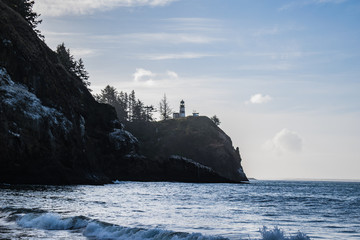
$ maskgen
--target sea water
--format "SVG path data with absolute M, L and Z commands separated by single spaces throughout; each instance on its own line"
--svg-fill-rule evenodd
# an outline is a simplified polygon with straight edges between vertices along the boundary
M 251 184 L 202 184 L 159 182 L 122 182 L 101 186 L 44 186 L 22 185 L 0 185 L 0 239 L 169 239 L 265 239 L 269 240 L 286 239 L 300 240 L 309 239 L 360 239 L 360 182 L 300 181 L 251 181 Z

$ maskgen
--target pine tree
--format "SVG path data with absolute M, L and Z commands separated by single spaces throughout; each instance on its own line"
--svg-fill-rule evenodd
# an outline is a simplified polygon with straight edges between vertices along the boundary
M 77 61 L 75 59 L 73 55 L 71 55 L 70 51 L 71 50 L 66 48 L 64 43 L 58 45 L 56 51 L 58 58 L 60 62 L 65 68 L 65 69 L 79 78 L 83 83 L 86 88 L 91 92 L 92 90 L 89 88 L 91 84 L 89 80 L 89 75 L 85 68 L 83 61 L 81 58 Z
M 210 118 L 217 126 L 221 124 L 219 123 L 221 123 L 219 119 L 215 114 L 214 116 Z
M 128 119 L 128 99 L 126 91 L 125 93 L 121 91 L 118 95 L 118 100 L 120 104 L 121 108 L 119 112 L 117 112 L 119 120 L 127 121 Z
M 118 119 L 123 122 L 140 122 L 151 121 L 153 120 L 152 115 L 155 110 L 153 106 L 145 106 L 143 102 L 139 99 L 136 99 L 135 91 L 133 89 L 130 94 L 121 91 L 119 94 L 115 88 L 108 85 L 102 90 L 100 94 L 96 94 L 94 97 L 98 102 L 112 105 L 116 109 Z
M 102 91 L 101 89 L 101 94 L 96 95 L 96 97 L 95 97 L 100 103 L 104 103 L 112 105 L 115 105 L 117 101 L 117 91 L 114 87 L 107 85 Z
M 74 70 L 76 75 L 81 79 L 85 87 L 86 86 L 90 92 L 93 91 L 89 88 L 91 84 L 89 80 L 88 82 L 89 77 L 88 73 L 85 69 L 83 62 L 84 61 L 80 58 L 75 64 Z
M 160 116 L 162 120 L 166 120 L 169 119 L 172 113 L 172 109 L 171 109 L 166 97 L 166 94 L 164 94 L 164 96 L 161 100 L 159 104 L 159 106 Z
M 139 100 L 135 101 L 135 105 L 133 107 L 133 112 L 132 121 L 135 122 L 145 121 L 144 106 L 144 104 L 138 99 Z
M 29 24 L 41 39 L 44 40 L 44 37 L 38 29 L 36 29 L 37 25 L 41 23 L 43 21 L 37 19 L 41 16 L 33 11 L 33 6 L 35 2 L 32 0 L 3 0 L 5 4 L 6 4 L 20 14 Z
M 153 105 L 149 105 L 151 106 L 146 106 L 144 107 L 145 121 L 149 122 L 154 120 L 153 117 L 153 113 L 156 112 L 156 111 Z
M 133 121 L 134 117 L 134 112 L 136 111 L 135 109 L 136 103 L 136 99 L 135 92 L 133 89 L 132 91 L 128 96 L 128 105 L 129 121 Z
M 56 51 L 58 58 L 60 62 L 65 68 L 67 70 L 70 72 L 75 73 L 76 65 L 73 54 L 72 56 L 70 52 L 70 51 L 71 50 L 66 48 L 64 43 L 58 45 Z

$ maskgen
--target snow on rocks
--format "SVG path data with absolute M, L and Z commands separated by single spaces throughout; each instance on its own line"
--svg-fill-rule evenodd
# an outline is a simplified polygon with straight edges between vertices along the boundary
M 11 40 L 5 39 L 3 39 L 2 42 L 5 47 L 11 46 L 12 44 Z
M 114 146 L 116 150 L 121 150 L 122 148 L 123 147 L 129 145 L 127 144 L 133 145 L 138 144 L 138 141 L 136 137 L 135 137 L 129 132 L 125 130 L 121 129 L 114 128 L 113 130 L 114 131 L 109 133 L 109 137 L 110 141 Z
M 22 112 L 24 117 L 30 120 L 38 121 L 41 120 L 48 121 L 50 126 L 61 127 L 67 134 L 72 128 L 72 123 L 60 112 L 54 108 L 52 108 L 42 105 L 41 100 L 34 94 L 30 92 L 26 86 L 12 81 L 5 68 L 0 67 L 0 104 L 5 106 L 15 111 Z

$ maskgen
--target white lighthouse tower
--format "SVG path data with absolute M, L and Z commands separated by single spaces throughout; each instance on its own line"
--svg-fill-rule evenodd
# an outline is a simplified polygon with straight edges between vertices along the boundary
M 181 100 L 180 105 L 180 113 L 179 111 L 180 118 L 186 117 L 185 116 L 185 105 L 184 100 Z

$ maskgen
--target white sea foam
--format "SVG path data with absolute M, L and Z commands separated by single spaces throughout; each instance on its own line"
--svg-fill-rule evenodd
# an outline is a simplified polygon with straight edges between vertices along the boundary
M 300 232 L 293 236 L 286 237 L 283 231 L 277 227 L 276 227 L 272 230 L 268 230 L 267 227 L 263 227 L 260 231 L 263 240 L 310 240 L 310 238 L 304 234 Z
M 23 216 L 17 219 L 17 223 L 22 227 L 27 228 L 32 228 L 48 230 L 63 230 L 78 229 L 83 228 L 87 226 L 88 222 L 85 217 L 79 217 L 61 218 L 61 216 L 57 214 L 50 213 L 40 214 L 36 214 L 30 213 Z
M 169 240 L 224 240 L 228 239 L 218 236 L 208 236 L 197 233 L 176 232 L 162 229 L 150 229 L 125 227 L 93 220 L 80 216 L 66 218 L 62 218 L 60 215 L 52 213 L 45 213 L 41 214 L 37 213 L 27 213 L 27 214 L 19 216 L 16 221 L 19 226 L 26 228 L 33 228 L 47 230 L 72 230 L 77 229 L 83 231 L 82 234 L 86 237 L 92 239 L 102 239 L 123 240 L 127 239 L 132 240 L 147 240 L 156 239 L 160 240 L 164 239 Z M 259 231 L 262 236 L 261 240 L 310 240 L 310 238 L 304 234 L 300 232 L 293 236 L 286 237 L 283 231 L 276 227 L 270 230 L 264 227 Z
M 17 218 L 16 222 L 20 226 L 26 228 L 31 228 L 47 230 L 66 230 L 83 229 L 83 236 L 93 239 L 110 239 L 123 240 L 128 239 L 137 240 L 152 239 L 183 240 L 220 240 L 225 238 L 213 236 L 205 236 L 199 233 L 185 233 L 159 229 L 152 229 L 134 228 L 126 227 L 104 223 L 94 220 L 90 220 L 84 217 L 76 217 L 62 218 L 59 214 L 49 213 L 40 214 L 32 213 L 28 213 Z
M 97 239 L 112 239 L 123 240 L 127 239 L 134 240 L 154 239 L 181 240 L 205 240 L 226 239 L 221 237 L 205 236 L 199 233 L 185 233 L 169 231 L 170 230 L 154 229 L 130 228 L 113 225 L 104 224 L 97 222 L 91 222 L 86 228 L 84 232 L 84 236 Z

